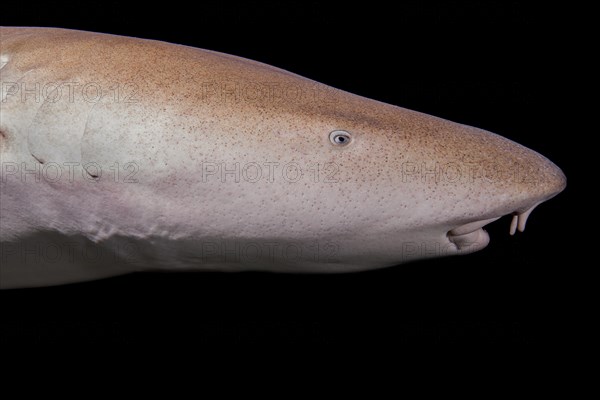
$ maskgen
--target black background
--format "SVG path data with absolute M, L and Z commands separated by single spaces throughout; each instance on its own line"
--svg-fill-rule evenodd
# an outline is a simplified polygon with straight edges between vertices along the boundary
M 0 24 L 22 26 L 56 26 L 164 40 L 219 51 L 265 62 L 350 92 L 493 131 L 540 152 L 561 167 L 571 181 L 563 194 L 535 209 L 525 233 L 508 237 L 509 218 L 504 218 L 488 227 L 492 241 L 485 250 L 468 256 L 429 260 L 373 272 L 330 276 L 313 275 L 301 276 L 254 273 L 141 274 L 59 287 L 0 292 L 1 336 L 4 345 L 16 342 L 96 342 L 261 343 L 346 343 L 350 344 L 436 342 L 465 342 L 534 343 L 549 337 L 561 321 L 556 319 L 563 306 L 562 270 L 570 265 L 574 248 L 564 237 L 569 233 L 567 206 L 573 184 L 572 161 L 564 144 L 564 131 L 556 119 L 556 94 L 550 80 L 561 73 L 554 61 L 559 58 L 562 44 L 546 11 L 517 1 L 457 2 L 402 1 L 392 5 L 367 1 L 360 6 L 307 1 L 274 3 L 202 1 L 195 4 L 172 1 L 156 6 L 115 1 L 91 1 L 67 5 L 50 0 L 38 5 L 28 2 L 2 5 Z

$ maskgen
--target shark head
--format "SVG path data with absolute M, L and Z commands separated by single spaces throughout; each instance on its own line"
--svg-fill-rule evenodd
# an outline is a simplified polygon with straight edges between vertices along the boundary
M 524 230 L 528 216 L 537 205 L 553 197 L 566 187 L 566 179 L 562 171 L 550 161 L 534 151 L 493 133 L 328 88 L 322 88 L 320 102 L 273 102 L 256 110 L 250 124 L 238 125 L 227 134 L 214 139 L 220 142 L 210 154 L 225 154 L 218 149 L 229 149 L 221 162 L 202 166 L 197 175 L 207 184 L 212 180 L 220 200 L 221 218 L 233 221 L 226 229 L 230 232 L 239 227 L 239 234 L 255 240 L 262 236 L 284 247 L 300 243 L 300 249 L 324 246 L 327 250 L 314 259 L 288 263 L 285 251 L 272 265 L 278 270 L 325 272 L 345 272 L 390 266 L 417 259 L 468 253 L 483 249 L 491 240 L 483 227 L 505 215 L 513 215 L 509 234 Z M 308 84 L 303 79 L 292 85 Z
M 161 215 L 170 226 L 161 229 L 172 239 L 165 242 L 165 254 L 181 248 L 202 268 L 242 270 L 251 269 L 291 272 L 345 272 L 380 268 L 423 258 L 469 253 L 484 248 L 490 240 L 483 226 L 507 214 L 514 215 L 509 232 L 522 231 L 533 208 L 559 193 L 566 185 L 565 175 L 553 163 L 534 151 L 492 133 L 344 92 L 272 67 L 221 54 L 206 52 L 201 68 L 208 63 L 212 69 L 204 82 L 179 85 L 175 95 L 158 103 L 172 105 L 165 121 L 157 120 L 155 104 L 128 113 L 142 116 L 135 126 L 139 132 L 124 139 L 121 133 L 132 125 L 127 120 L 108 130 L 123 113 L 111 104 L 88 123 L 90 141 L 83 140 L 90 160 L 101 158 L 101 164 L 110 164 L 119 148 L 121 163 L 133 159 L 142 166 L 154 166 L 147 182 L 153 197 L 151 215 Z
M 483 226 L 505 215 L 514 215 L 509 232 L 522 231 L 533 208 L 559 193 L 566 185 L 565 175 L 548 158 L 496 134 L 341 91 L 271 66 L 220 53 L 153 41 L 70 30 L 9 28 L 3 31 L 2 153 L 5 160 L 75 168 L 75 180 L 32 181 L 4 179 L 3 240 L 27 240 L 40 234 L 80 238 L 103 248 L 118 249 L 125 242 L 135 249 L 133 257 L 124 262 L 123 273 L 135 270 L 263 270 L 283 272 L 346 272 L 381 268 L 423 258 L 470 253 L 484 248 L 490 240 Z M 35 285 L 93 278 L 78 270 L 53 279 L 47 269 Z M 21 95 L 22 85 L 52 89 L 38 97 Z M 24 283 L 17 272 L 14 285 L 27 285 L 28 273 Z M 29 216 L 23 215 L 23 202 L 30 202 Z
M 415 259 L 467 253 L 483 249 L 491 240 L 483 227 L 505 215 L 513 215 L 509 234 L 524 230 L 528 216 L 536 206 L 561 192 L 566 187 L 566 179 L 562 171 L 546 158 L 535 152 L 498 135 L 479 129 L 367 100 L 347 101 L 324 112 L 347 117 L 336 122 L 336 129 L 330 134 L 334 138 L 327 151 L 339 171 L 339 188 L 332 187 L 327 197 L 335 200 L 341 215 L 339 232 L 344 232 L 343 226 L 353 226 L 347 233 L 356 239 L 347 248 L 347 260 L 362 260 L 367 266 L 373 260 L 380 260 L 381 264 L 392 265 Z M 342 143 L 336 143 L 335 138 L 340 132 L 343 138 Z M 325 137 L 329 126 L 321 128 Z

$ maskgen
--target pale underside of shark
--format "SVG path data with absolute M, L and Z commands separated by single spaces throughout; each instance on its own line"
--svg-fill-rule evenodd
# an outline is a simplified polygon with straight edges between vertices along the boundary
M 0 153 L 2 168 L 0 195 L 0 288 L 47 286 L 89 280 L 140 271 L 232 271 L 251 270 L 302 273 L 360 271 L 391 266 L 422 258 L 471 253 L 488 245 L 489 237 L 481 227 L 505 215 L 513 214 L 510 231 L 523 230 L 531 209 L 562 191 L 567 181 L 561 170 L 543 156 L 496 134 L 344 92 L 271 66 L 230 55 L 156 41 L 64 29 L 0 27 Z

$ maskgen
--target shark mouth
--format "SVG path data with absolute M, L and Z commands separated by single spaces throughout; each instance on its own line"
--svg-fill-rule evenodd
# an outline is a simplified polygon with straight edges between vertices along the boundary
M 464 251 L 476 251 L 481 249 L 489 243 L 489 234 L 482 228 L 486 225 L 499 219 L 500 217 L 493 218 L 471 222 L 451 230 L 447 234 L 448 240 L 456 246 L 457 250 Z M 518 229 L 522 233 L 525 229 L 528 216 L 539 203 L 522 212 L 516 211 L 512 213 L 512 218 L 509 230 L 509 235 L 514 235 Z

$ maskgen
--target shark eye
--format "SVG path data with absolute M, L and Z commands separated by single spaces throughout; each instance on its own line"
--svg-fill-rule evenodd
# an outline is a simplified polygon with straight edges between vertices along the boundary
M 351 141 L 351 136 L 348 132 L 340 130 L 335 130 L 337 131 L 332 131 L 330 134 L 330 141 L 334 144 L 340 146 L 344 146 L 350 143 Z

